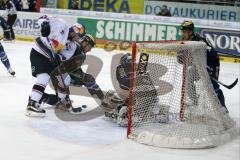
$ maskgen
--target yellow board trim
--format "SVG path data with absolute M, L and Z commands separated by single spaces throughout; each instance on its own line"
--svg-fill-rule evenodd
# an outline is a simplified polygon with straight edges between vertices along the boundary
M 240 58 L 236 58 L 224 56 L 220 56 L 220 61 L 224 62 L 235 63 L 240 63 Z M 23 36 L 18 36 L 17 35 L 16 40 L 23 41 L 34 42 L 35 38 Z M 104 44 L 102 40 L 99 44 L 98 42 L 100 41 L 97 40 L 96 48 L 100 48 L 104 49 L 105 46 L 105 42 Z M 176 52 L 172 51 L 172 52 L 168 53 L 173 56 L 176 55 Z M 131 48 L 129 48 L 125 51 L 131 52 Z M 120 50 L 119 46 L 116 46 L 118 47 L 114 50 Z M 157 53 L 160 51 L 156 51 L 155 49 L 155 53 Z M 0 40 L 2 38 L 1 36 Z M 149 50 L 148 50 L 146 51 L 151 51 Z

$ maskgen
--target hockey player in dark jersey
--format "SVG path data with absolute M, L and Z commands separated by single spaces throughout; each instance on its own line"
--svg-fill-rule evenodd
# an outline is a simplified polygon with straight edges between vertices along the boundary
M 5 39 L 8 40 L 14 40 L 15 38 L 15 34 L 13 28 L 13 26 L 17 18 L 17 10 L 15 5 L 11 0 L 7 0 L 6 3 L 7 20 L 7 23 L 9 27 L 11 35 L 10 39 Z
M 71 106 L 70 95 L 68 87 L 71 85 L 74 86 L 81 87 L 83 86 L 87 88 L 90 94 L 94 97 L 96 97 L 95 96 L 101 100 L 104 98 L 104 94 L 100 88 L 97 84 L 94 77 L 90 74 L 86 73 L 81 69 L 81 65 L 82 65 L 86 58 L 86 54 L 94 47 L 96 43 L 94 38 L 89 34 L 85 34 L 85 32 L 78 32 L 80 33 L 79 38 L 80 38 L 78 42 L 76 41 L 68 40 L 68 41 L 64 47 L 60 52 L 61 57 L 64 57 L 64 59 L 60 65 L 60 67 L 62 71 L 62 73 L 68 74 L 70 76 L 68 84 L 64 84 L 68 91 L 68 93 L 64 92 L 62 88 L 60 94 L 63 100 L 62 101 L 58 101 L 59 98 L 56 97 L 56 95 L 50 95 L 45 93 L 43 97 L 43 102 L 44 102 L 51 105 L 55 105 L 59 108 L 65 110 L 69 110 L 67 109 L 71 108 L 71 113 L 76 113 L 74 114 L 81 112 L 81 107 L 75 108 Z M 75 30 L 75 27 L 71 28 Z M 71 29 L 70 27 L 70 31 L 71 33 Z
M 202 37 L 198 34 L 194 32 L 194 25 L 192 21 L 185 21 L 181 24 L 180 28 L 182 36 L 182 40 L 191 41 L 202 41 L 206 43 L 207 45 L 207 66 L 206 66 L 210 77 L 212 77 L 216 79 L 218 79 L 219 75 L 219 71 L 220 67 L 219 57 L 217 53 L 214 49 L 212 45 L 204 38 Z M 227 113 L 228 113 L 228 111 L 225 104 L 225 99 L 222 91 L 220 88 L 219 84 L 215 81 L 211 79 L 212 84 L 215 91 L 221 104 L 222 108 L 223 111 Z M 195 97 L 194 99 L 196 99 Z M 196 101 L 195 103 L 197 103 Z
M 118 89 L 116 94 L 114 91 L 108 92 L 105 96 L 103 102 L 106 104 L 101 106 L 104 108 L 105 116 L 106 117 L 112 121 L 117 123 L 118 125 L 123 127 L 127 126 L 128 120 L 127 116 L 129 101 L 129 95 L 131 72 L 131 64 L 132 58 L 131 53 L 125 53 L 120 59 L 119 64 L 116 69 L 116 78 L 118 82 L 120 89 Z M 157 95 L 157 91 L 153 84 L 153 81 L 152 81 L 150 76 L 145 67 L 142 67 L 146 69 L 136 71 L 139 72 L 137 77 L 136 78 L 138 85 L 142 84 L 141 88 L 142 87 L 144 87 L 143 92 L 139 91 L 137 95 L 138 95 L 138 97 L 142 99 L 146 99 L 146 103 L 147 102 L 149 102 L 147 99 L 151 98 L 151 103 L 148 103 L 148 109 L 152 111 L 154 107 L 155 108 L 159 109 L 159 111 L 166 113 L 165 115 L 158 113 L 150 112 L 148 113 L 153 115 L 151 117 L 157 116 L 161 118 L 155 118 L 154 121 L 162 123 L 166 123 L 167 121 L 167 116 L 168 108 L 164 106 L 159 104 L 159 101 Z M 141 116 L 136 114 L 134 119 L 136 120 L 139 118 L 143 118 L 146 116 L 150 116 L 148 115 L 141 115 Z M 139 62 L 138 66 L 140 66 L 144 64 Z M 142 109 L 140 105 L 138 109 Z
M 66 69 L 64 69 L 70 76 L 70 85 L 81 87 L 82 86 L 86 87 L 91 95 L 95 98 L 95 96 L 101 100 L 103 99 L 104 95 L 102 91 L 98 85 L 97 84 L 94 77 L 91 75 L 87 73 L 83 72 L 82 68 L 81 70 L 81 65 L 82 65 L 86 58 L 86 54 L 91 51 L 91 50 L 95 45 L 96 44 L 95 39 L 89 34 L 87 34 L 80 38 L 79 43 L 74 43 L 76 42 L 70 41 L 68 42 L 63 49 L 60 54 L 67 59 L 62 66 Z M 65 103 L 61 103 L 61 108 L 66 108 L 72 107 L 72 109 L 73 113 L 80 112 L 81 112 L 81 108 L 73 108 L 74 107 L 68 105 Z M 79 64 L 74 62 L 79 61 Z
M 16 75 L 15 74 L 15 71 L 12 70 L 9 60 L 3 47 L 0 41 L 0 58 L 5 67 L 12 76 Z M 3 30 L 4 34 L 4 38 L 9 39 L 10 37 L 10 30 L 5 19 L 4 18 L 0 16 L 0 24 Z
M 3 30 L 4 35 L 4 39 L 9 40 L 11 40 L 11 33 L 9 25 L 8 25 L 6 20 L 1 16 L 0 17 L 0 24 Z
M 115 122 L 120 126 L 127 126 L 127 110 L 129 97 L 130 79 L 131 62 L 132 58 L 131 53 L 127 53 L 122 56 L 116 69 L 116 78 L 118 82 L 120 88 L 117 93 L 114 91 L 108 91 L 104 97 L 102 105 L 105 115 L 105 117 L 109 118 L 111 121 Z
M 71 84 L 75 86 L 85 86 L 88 90 L 91 95 L 94 96 L 96 95 L 100 100 L 102 100 L 104 95 L 102 91 L 96 83 L 95 78 L 91 75 L 87 73 L 84 73 L 80 66 L 79 68 L 71 73 L 70 74 L 71 80 Z M 83 63 L 86 57 L 86 53 L 90 51 L 95 45 L 96 44 L 95 39 L 89 34 L 87 34 L 81 38 L 80 41 L 79 50 L 72 56 L 78 56 L 79 54 L 83 55 L 83 61 L 82 61 Z
M 86 87 L 91 95 L 96 98 L 98 98 L 101 102 L 100 106 L 106 114 L 111 114 L 117 110 L 114 109 L 118 108 L 119 109 L 117 113 L 118 114 L 123 105 L 127 105 L 128 89 L 126 86 L 121 95 L 124 98 L 121 98 L 112 91 L 107 92 L 105 96 L 101 89 L 96 82 L 94 77 L 89 74 L 84 72 L 81 68 L 82 63 L 84 62 L 86 57 L 86 53 L 90 51 L 94 47 L 96 43 L 94 39 L 91 35 L 87 34 L 81 38 L 79 44 L 72 41 L 68 41 L 65 46 L 61 51 L 61 56 L 66 57 L 66 61 L 64 61 L 62 66 L 66 72 L 70 75 L 71 78 L 70 85 L 77 87 Z M 51 105 L 56 105 L 58 99 L 56 95 L 51 95 L 45 93 L 43 97 L 43 102 Z M 126 77 L 121 80 L 121 78 L 118 79 L 121 86 L 124 87 L 125 84 L 129 83 L 129 71 L 122 71 L 128 74 Z M 70 101 L 64 101 L 58 105 L 63 109 L 69 108 L 71 104 L 66 103 Z M 121 64 L 125 67 L 130 68 L 130 64 L 125 61 L 126 55 L 121 58 Z M 116 72 L 116 76 L 119 77 L 120 72 L 123 68 L 120 65 Z M 76 113 L 81 112 L 81 108 L 73 108 L 72 112 Z M 80 57 L 80 63 L 78 64 L 73 61 L 75 57 Z M 127 53 L 129 60 L 128 58 L 128 62 L 132 61 L 131 60 L 131 55 Z M 67 99 L 71 95 L 64 94 L 67 95 Z M 125 110 L 126 112 L 126 107 Z

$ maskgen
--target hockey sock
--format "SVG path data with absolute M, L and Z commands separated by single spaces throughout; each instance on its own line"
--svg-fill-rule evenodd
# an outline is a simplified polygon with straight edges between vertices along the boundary
M 96 82 L 94 77 L 92 75 L 88 74 L 84 74 L 83 78 L 83 82 L 84 86 L 88 89 L 89 93 L 94 97 L 96 95 L 101 101 L 104 97 L 104 95 L 101 89 Z
M 89 92 L 92 96 L 97 95 L 97 97 L 101 100 L 103 100 L 104 96 L 103 92 L 102 91 L 98 85 L 97 84 L 93 84 L 95 85 L 89 86 L 87 88 Z
M 7 69 L 9 69 L 11 67 L 10 64 L 9 60 L 5 52 L 3 51 L 1 52 L 0 53 L 0 58 L 2 62 L 6 68 Z
M 67 94 L 66 93 L 58 92 L 58 97 L 62 100 L 66 98 Z
M 39 102 L 42 96 L 47 85 L 49 81 L 50 77 L 49 75 L 45 73 L 40 73 L 42 74 L 38 74 L 37 77 L 36 83 L 34 85 L 32 89 L 31 98 L 33 100 L 37 102 Z

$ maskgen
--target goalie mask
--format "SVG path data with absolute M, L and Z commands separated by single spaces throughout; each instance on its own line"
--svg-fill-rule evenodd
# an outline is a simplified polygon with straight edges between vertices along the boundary
M 131 53 L 127 53 L 123 55 L 120 60 L 120 64 L 123 65 L 130 64 L 132 60 L 132 58 Z

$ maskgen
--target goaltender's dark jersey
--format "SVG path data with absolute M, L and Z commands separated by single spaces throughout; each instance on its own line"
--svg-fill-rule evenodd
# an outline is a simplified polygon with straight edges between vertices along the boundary
M 219 57 L 217 53 L 214 49 L 212 45 L 204 38 L 199 35 L 200 34 L 194 33 L 194 35 L 192 39 L 190 40 L 195 41 L 202 41 L 206 43 L 207 45 L 207 63 L 208 67 L 209 67 L 214 70 L 217 69 L 215 68 L 220 66 Z
M 130 86 L 130 75 L 131 67 L 131 63 L 124 63 L 126 64 L 121 64 L 117 67 L 116 72 L 116 77 L 119 83 L 120 88 L 125 90 L 129 90 Z

